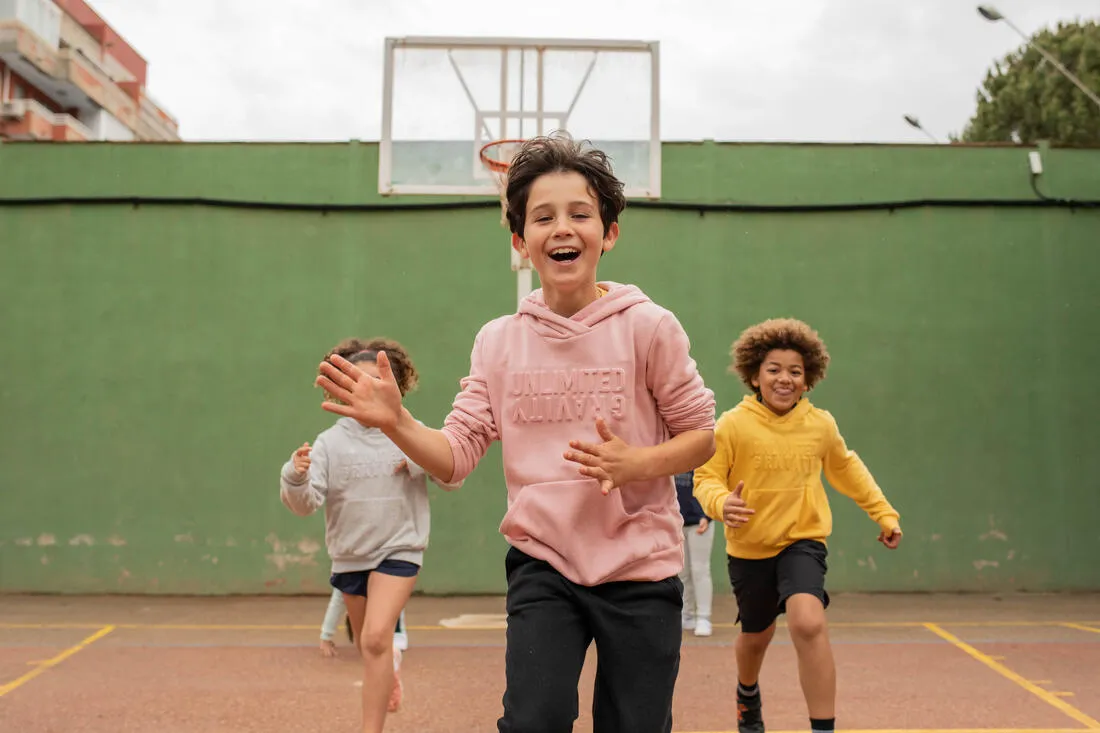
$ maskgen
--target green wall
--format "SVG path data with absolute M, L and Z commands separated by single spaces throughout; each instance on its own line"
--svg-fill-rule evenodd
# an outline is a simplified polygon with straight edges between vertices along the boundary
M 278 502 L 277 471 L 292 449 L 330 424 L 311 382 L 320 356 L 345 335 L 387 335 L 407 344 L 423 378 L 409 405 L 426 423 L 439 425 L 448 410 L 480 324 L 515 307 L 515 282 L 497 209 L 329 213 L 123 204 L 0 207 L 0 591 L 218 594 L 324 592 L 328 567 L 321 517 L 297 518 Z M 900 511 L 906 536 L 901 550 L 890 554 L 874 542 L 877 530 L 844 496 L 832 494 L 836 523 L 829 566 L 832 590 L 1100 590 L 1100 419 L 1096 368 L 1100 355 L 1100 209 L 937 206 L 905 210 L 808 213 L 728 213 L 627 209 L 620 244 L 601 266 L 601 278 L 633 282 L 680 315 L 705 378 L 726 410 L 742 392 L 727 370 L 729 345 L 745 325 L 786 314 L 810 321 L 827 340 L 834 362 L 813 400 L 831 412 Z M 174 196 L 303 203 L 377 203 L 377 146 L 351 144 L 0 144 L 0 197 Z M 1023 147 L 665 144 L 665 200 L 775 204 L 850 203 L 908 199 L 1033 199 Z M 497 446 L 462 489 L 450 495 L 433 489 L 433 535 L 419 589 L 431 593 L 501 592 L 505 544 L 496 531 L 506 503 Z M 1045 149 L 1040 189 L 1048 196 L 1100 200 L 1100 150 Z M 715 582 L 726 589 L 721 542 L 715 542 Z

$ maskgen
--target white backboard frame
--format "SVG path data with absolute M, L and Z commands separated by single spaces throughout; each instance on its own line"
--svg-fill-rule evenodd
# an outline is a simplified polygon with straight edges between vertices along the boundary
M 543 72 L 543 50 L 648 53 L 650 61 L 650 135 L 648 156 L 649 174 L 648 186 L 627 185 L 625 192 L 626 197 L 656 199 L 661 195 L 660 91 L 659 42 L 598 39 L 548 39 L 493 37 L 420 37 L 385 38 L 385 48 L 381 136 L 379 154 L 379 194 L 384 195 L 462 195 L 495 196 L 499 193 L 491 177 L 480 173 L 476 177 L 484 186 L 431 185 L 394 183 L 393 175 L 394 58 L 398 49 L 459 49 L 498 50 L 505 54 L 514 50 L 534 50 L 537 55 L 537 87 L 535 97 L 535 109 L 520 113 L 508 110 L 502 114 L 500 107 L 506 107 L 508 83 L 506 61 L 501 64 L 501 103 L 497 109 L 489 110 L 478 109 L 471 96 L 471 119 L 479 133 L 475 140 L 475 161 L 481 130 L 488 119 L 515 118 L 519 115 L 536 120 L 536 129 L 546 132 L 559 127 L 562 120 L 568 118 L 568 111 L 544 109 L 542 92 Z M 577 91 L 578 96 L 588 78 L 586 74 Z M 560 123 L 553 127 L 543 127 L 546 122 Z

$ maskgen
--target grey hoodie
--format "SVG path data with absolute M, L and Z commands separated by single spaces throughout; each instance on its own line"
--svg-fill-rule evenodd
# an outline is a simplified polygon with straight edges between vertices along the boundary
M 313 444 L 308 476 L 296 474 L 292 460 L 285 462 L 281 472 L 280 495 L 282 502 L 297 515 L 310 516 L 324 503 L 326 520 L 326 542 L 334 573 L 375 569 L 385 559 L 403 560 L 421 565 L 430 530 L 430 515 L 425 471 L 408 460 L 408 472 L 394 473 L 406 456 L 378 429 L 364 427 L 352 418 L 340 418 L 333 426 L 321 433 Z M 440 484 L 445 490 L 460 486 L 460 482 L 451 485 Z

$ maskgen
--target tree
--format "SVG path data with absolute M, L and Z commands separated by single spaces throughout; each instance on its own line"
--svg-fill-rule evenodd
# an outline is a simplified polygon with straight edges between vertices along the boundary
M 977 95 L 977 111 L 960 136 L 963 142 L 1014 142 L 1032 144 L 1040 140 L 1048 140 L 1055 144 L 1078 146 L 1100 145 L 1100 106 L 1090 99 L 1033 47 L 1039 45 L 1061 63 L 1095 93 L 1100 93 L 1100 22 L 1060 23 L 1055 31 L 1045 29 L 1032 36 L 1031 42 L 1010 53 L 990 69 Z

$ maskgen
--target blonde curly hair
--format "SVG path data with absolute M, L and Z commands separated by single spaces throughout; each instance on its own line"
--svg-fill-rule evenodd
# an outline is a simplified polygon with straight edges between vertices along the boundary
M 731 347 L 732 363 L 728 371 L 738 374 L 741 380 L 754 392 L 758 391 L 751 381 L 757 376 L 768 353 L 776 349 L 788 349 L 800 353 L 804 361 L 806 386 L 811 389 L 824 378 L 830 358 L 823 340 L 808 324 L 796 319 L 783 318 L 768 320 L 745 329 Z

